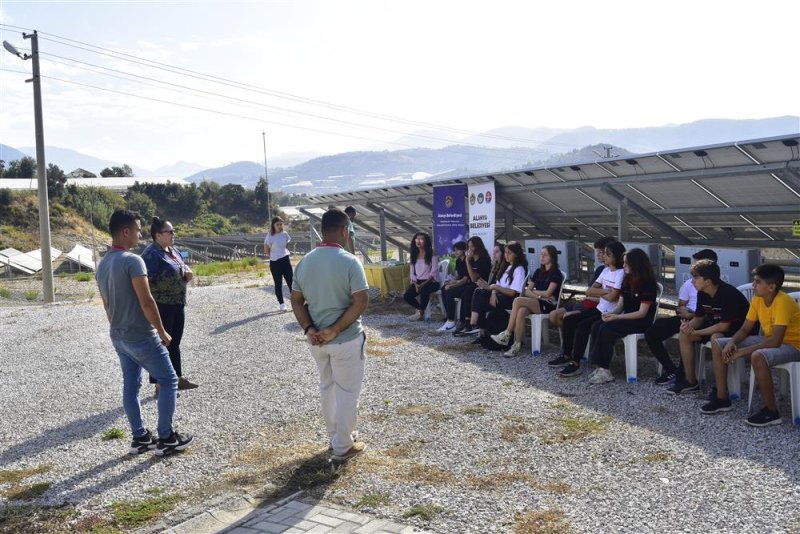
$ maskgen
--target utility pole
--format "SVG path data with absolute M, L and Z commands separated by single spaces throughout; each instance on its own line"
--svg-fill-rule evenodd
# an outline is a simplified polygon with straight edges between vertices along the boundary
M 271 212 L 270 199 L 268 178 L 267 161 L 266 142 L 265 133 L 266 132 L 262 131 L 263 144 L 264 152 L 264 162 L 265 178 L 267 189 L 267 221 L 268 225 L 271 225 Z

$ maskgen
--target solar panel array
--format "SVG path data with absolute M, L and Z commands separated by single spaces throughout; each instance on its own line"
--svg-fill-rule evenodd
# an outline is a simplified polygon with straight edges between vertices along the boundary
M 572 164 L 505 171 L 396 186 L 312 196 L 300 212 L 317 216 L 330 206 L 342 208 L 351 204 L 359 210 L 356 225 L 369 232 L 379 234 L 380 216 L 383 211 L 386 238 L 393 244 L 407 244 L 415 231 L 431 231 L 433 188 L 438 185 L 495 181 L 497 201 L 496 231 L 498 239 L 551 238 L 590 242 L 602 235 L 618 236 L 618 226 L 622 220 L 625 240 L 678 245 L 736 246 L 754 248 L 785 248 L 797 257 L 800 252 L 800 237 L 792 236 L 792 221 L 800 218 L 800 136 L 793 135 L 698 147 Z

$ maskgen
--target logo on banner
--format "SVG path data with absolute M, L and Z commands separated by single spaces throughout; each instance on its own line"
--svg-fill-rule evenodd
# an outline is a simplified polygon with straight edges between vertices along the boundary
M 483 204 L 484 200 L 484 195 L 483 193 L 479 193 L 477 197 L 477 200 L 478 204 Z
M 449 209 L 453 207 L 454 201 L 453 197 L 451 195 L 447 195 L 445 198 L 445 207 Z
M 491 191 L 487 191 L 485 195 L 485 200 L 487 204 L 492 202 L 492 195 Z
M 470 195 L 470 205 L 475 205 L 476 199 L 476 197 L 474 193 Z

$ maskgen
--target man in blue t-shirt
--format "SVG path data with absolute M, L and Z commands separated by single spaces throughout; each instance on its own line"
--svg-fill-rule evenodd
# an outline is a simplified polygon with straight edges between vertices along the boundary
M 192 441 L 192 436 L 175 432 L 172 427 L 178 380 L 166 349 L 172 340 L 162 324 L 157 305 L 150 292 L 145 263 L 141 257 L 128 251 L 139 243 L 142 220 L 137 212 L 117 209 L 110 218 L 109 231 L 112 237 L 112 247 L 98 264 L 96 275 L 97 283 L 110 324 L 110 338 L 119 358 L 123 377 L 123 406 L 130 425 L 133 438 L 129 453 L 138 454 L 155 449 L 156 455 L 163 456 L 186 449 Z M 139 393 L 143 369 L 147 370 L 160 386 L 158 401 L 158 438 L 157 443 L 142 421 Z
M 333 452 L 332 460 L 341 462 L 364 451 L 366 445 L 357 439 L 356 427 L 358 403 L 364 377 L 366 340 L 360 318 L 368 303 L 368 286 L 363 266 L 355 257 L 344 249 L 349 237 L 348 216 L 340 210 L 332 209 L 323 214 L 321 225 L 323 242 L 302 259 L 295 270 L 291 296 L 292 309 L 298 322 L 311 345 L 310 349 L 319 369 L 322 412 Z

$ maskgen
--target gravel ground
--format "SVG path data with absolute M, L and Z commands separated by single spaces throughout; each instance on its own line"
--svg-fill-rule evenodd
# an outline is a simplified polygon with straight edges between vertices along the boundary
M 738 402 L 733 412 L 716 416 L 700 415 L 701 394 L 673 398 L 651 383 L 655 370 L 650 358 L 640 358 L 640 383 L 624 383 L 621 357 L 614 360 L 615 383 L 589 387 L 585 375 L 572 380 L 561 380 L 545 363 L 555 350 L 546 345 L 544 357 L 505 359 L 435 330 L 440 323 L 409 323 L 404 319 L 409 310 L 399 300 L 393 304 L 373 304 L 364 318 L 369 337 L 369 357 L 359 430 L 369 449 L 332 480 L 326 480 L 312 495 L 397 521 L 444 533 L 511 531 L 525 519 L 541 521 L 554 532 L 796 532 L 800 531 L 800 430 L 789 424 L 758 430 L 744 425 L 746 402 Z M 176 415 L 177 428 L 197 435 L 196 446 L 185 454 L 160 461 L 149 455 L 126 457 L 129 436 L 119 397 L 121 384 L 118 362 L 109 341 L 103 310 L 98 300 L 42 306 L 0 308 L 0 466 L 4 470 L 50 465 L 52 469 L 26 479 L 24 483 L 47 482 L 53 484 L 34 504 L 74 504 L 84 517 L 106 512 L 113 501 L 146 498 L 156 488 L 185 496 L 181 508 L 197 505 L 212 495 L 273 483 L 280 490 L 286 472 L 306 460 L 323 455 L 326 447 L 319 416 L 316 371 L 292 314 L 279 314 L 272 290 L 259 283 L 191 288 L 184 348 L 184 373 L 201 388 L 181 394 Z M 417 504 L 440 506 L 430 521 L 402 516 Z M 151 428 L 155 426 L 155 407 L 150 386 L 143 388 L 144 415 Z M 102 433 L 113 426 L 126 429 L 125 441 L 101 439 Z M 0 483 L 0 496 L 11 486 Z

